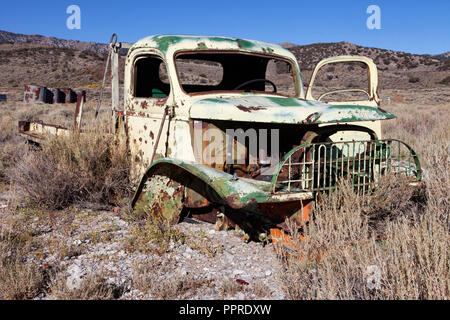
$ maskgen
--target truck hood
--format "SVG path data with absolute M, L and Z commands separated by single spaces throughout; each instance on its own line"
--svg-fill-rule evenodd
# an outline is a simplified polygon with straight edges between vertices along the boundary
M 266 96 L 241 96 L 243 97 L 211 98 L 206 98 L 195 101 L 192 105 L 190 111 L 190 117 L 194 119 L 225 120 L 252 122 L 279 123 L 290 124 L 312 124 L 345 122 L 365 121 L 389 119 L 396 118 L 393 114 L 387 112 L 377 107 L 353 105 L 330 105 L 319 102 L 294 98 Z

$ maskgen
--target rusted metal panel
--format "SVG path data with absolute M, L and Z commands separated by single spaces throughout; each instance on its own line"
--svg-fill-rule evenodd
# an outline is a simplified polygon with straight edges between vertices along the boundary
M 377 90 L 378 84 L 378 73 L 377 68 L 375 64 L 372 59 L 367 57 L 361 56 L 337 56 L 324 59 L 317 64 L 314 70 L 310 80 L 308 89 L 306 93 L 306 99 L 310 100 L 314 100 L 312 93 L 314 86 L 315 79 L 319 70 L 328 64 L 344 62 L 358 62 L 362 63 L 366 65 L 368 69 L 368 74 L 369 86 L 367 94 L 369 99 L 362 101 L 345 102 L 348 104 L 350 103 L 354 105 L 364 104 L 365 105 L 377 106 L 380 101 Z M 340 104 L 344 103 L 344 102 L 337 102 L 334 104 Z M 348 92 L 354 89 L 346 89 Z M 320 96 L 319 99 L 320 102 Z
M 135 195 L 133 202 L 134 203 L 147 182 L 147 178 L 155 168 L 162 166 L 172 168 L 172 170 L 179 170 L 185 174 L 190 174 L 195 177 L 204 182 L 206 186 L 211 187 L 220 198 L 215 199 L 234 209 L 240 209 L 256 203 L 275 203 L 290 200 L 304 200 L 312 198 L 312 193 L 308 192 L 294 194 L 292 195 L 272 194 L 266 187 L 270 187 L 270 183 L 261 182 L 248 179 L 233 179 L 233 175 L 215 169 L 208 166 L 190 161 L 183 161 L 178 159 L 168 158 L 161 158 L 154 161 L 152 165 L 147 169 Z
M 315 101 L 310 101 L 292 98 L 265 96 L 257 95 L 259 96 L 250 96 L 219 98 L 210 98 L 196 99 L 192 104 L 190 111 L 191 117 L 195 119 L 216 120 L 228 120 L 252 122 L 276 123 L 291 124 L 317 124 L 328 123 L 369 121 L 391 119 L 395 118 L 395 116 L 376 107 L 368 106 L 340 105 L 330 105 Z
M 42 121 L 19 121 L 18 124 L 19 133 L 27 137 L 28 138 L 32 138 L 32 140 L 40 140 L 44 139 L 50 135 L 66 135 L 70 134 L 70 130 L 62 126 L 43 123 Z
M 84 102 L 87 102 L 87 95 L 85 90 L 76 90 L 74 91 L 77 98 L 76 97 L 76 101 L 77 103 L 80 95 L 83 96 Z

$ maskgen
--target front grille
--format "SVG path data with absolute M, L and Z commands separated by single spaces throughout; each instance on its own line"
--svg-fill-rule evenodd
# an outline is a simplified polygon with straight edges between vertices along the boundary
M 381 177 L 389 173 L 403 174 L 416 180 L 421 180 L 421 169 L 419 160 L 413 149 L 401 141 L 393 139 L 379 140 L 312 143 L 299 146 L 287 153 L 279 164 L 272 178 L 272 188 L 273 193 L 297 192 L 322 192 L 336 190 L 341 179 L 347 179 L 358 193 L 364 193 L 376 186 Z

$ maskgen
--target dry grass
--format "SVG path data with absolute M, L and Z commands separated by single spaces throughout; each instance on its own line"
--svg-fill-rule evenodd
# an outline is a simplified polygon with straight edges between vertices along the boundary
M 23 89 L 11 90 L 15 93 L 8 95 L 9 102 L 0 102 L 0 107 L 2 110 L 2 115 L 0 118 L 0 182 L 9 183 L 6 174 L 7 169 L 13 164 L 16 158 L 21 156 L 25 150 L 25 139 L 18 134 L 18 120 L 37 121 L 39 120 L 45 123 L 56 124 L 69 128 L 73 126 L 73 117 L 76 104 L 29 104 L 21 102 L 14 102 L 23 97 Z M 86 103 L 83 115 L 83 127 L 91 125 L 97 103 L 95 95 L 99 93 L 94 90 L 89 88 L 83 88 L 88 91 L 88 96 L 90 100 Z M 104 123 L 108 123 L 109 117 L 108 107 L 102 106 L 99 116 L 99 121 L 94 125 L 104 125 Z M 103 103 L 108 100 L 108 91 Z
M 113 136 L 104 133 L 106 128 L 100 128 L 80 134 L 52 137 L 42 143 L 39 148 L 29 147 L 15 158 L 13 164 L 6 173 L 14 188 L 20 196 L 27 200 L 29 204 L 44 206 L 50 209 L 61 209 L 76 203 L 88 201 L 106 203 L 116 202 L 130 192 L 128 173 L 129 166 L 125 145 L 118 145 Z
M 0 224 L 0 299 L 31 299 L 36 297 L 46 289 L 49 275 L 49 270 L 44 270 L 37 265 L 33 258 L 32 253 L 38 251 L 42 244 L 34 236 L 38 231 L 33 228 L 30 217 L 22 216 L 20 220 L 17 217 L 9 216 L 7 212 L 2 212 L 3 220 L 9 220 L 9 227 Z
M 110 300 L 119 298 L 123 292 L 123 288 L 119 288 L 112 285 L 107 282 L 107 276 L 100 274 L 93 275 L 89 275 L 84 279 L 82 281 L 79 287 L 71 288 L 67 287 L 66 279 L 53 280 L 48 291 L 48 295 L 53 299 L 60 300 Z
M 295 257 L 286 267 L 285 271 L 281 276 L 284 287 L 290 299 L 450 299 L 450 264 L 448 255 L 450 198 L 448 193 L 450 184 L 448 143 L 450 136 L 448 106 L 427 108 L 399 106 L 393 110 L 398 117 L 396 121 L 384 127 L 387 136 L 397 137 L 413 145 L 418 152 L 426 171 L 425 180 L 426 184 L 425 197 L 414 197 L 414 190 L 406 185 L 399 177 L 388 177 L 376 192 L 366 197 L 357 196 L 348 186 L 343 186 L 342 193 L 324 197 L 315 211 L 315 219 L 309 223 L 304 234 L 307 240 L 301 241 L 297 233 L 295 238 L 297 251 Z
M 164 280 L 160 280 L 168 270 L 169 271 L 171 263 L 162 263 L 157 260 L 150 262 L 152 263 L 137 266 L 132 280 L 134 288 L 151 296 L 155 299 L 169 300 L 178 299 L 186 299 L 189 293 L 192 293 L 210 285 L 211 281 L 204 279 L 197 279 L 188 274 L 183 275 L 179 274 L 172 275 Z
M 244 293 L 246 297 L 253 295 L 257 299 L 265 298 L 270 296 L 271 291 L 269 287 L 261 280 L 252 279 L 249 283 L 241 279 L 236 279 L 229 277 L 225 277 L 221 282 L 219 289 L 218 289 L 224 299 L 228 299 L 235 296 L 240 293 Z
M 283 283 L 289 297 L 293 299 L 448 299 L 450 294 L 448 248 L 448 225 L 444 222 L 429 208 L 421 215 L 406 205 L 404 214 L 398 214 L 395 218 L 387 217 L 377 224 L 377 229 L 383 224 L 383 236 L 378 238 L 370 225 L 370 218 L 365 212 L 379 208 L 371 208 L 366 199 L 355 196 L 348 187 L 341 197 L 333 195 L 323 200 L 316 212 L 316 218 L 309 226 L 305 241 L 297 241 L 298 254 L 295 261 L 292 261 L 283 277 Z M 379 277 L 373 274 L 377 269 L 380 273 Z
M 153 219 L 149 218 L 145 220 L 138 220 L 133 222 L 133 226 L 129 236 L 124 239 L 124 246 L 127 251 L 133 252 L 138 251 L 142 252 L 162 254 L 168 251 L 171 243 L 177 243 L 184 244 L 186 240 L 186 235 L 181 232 L 167 221 L 162 219 Z

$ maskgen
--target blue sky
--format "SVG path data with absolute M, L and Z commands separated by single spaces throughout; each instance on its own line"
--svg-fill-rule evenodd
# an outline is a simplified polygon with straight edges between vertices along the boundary
M 187 34 L 232 36 L 278 43 L 287 41 L 299 44 L 326 42 L 348 41 L 359 45 L 411 52 L 436 54 L 450 51 L 450 0 L 409 1 L 403 0 L 381 0 L 301 1 L 265 0 L 253 1 L 179 0 L 115 1 L 56 0 L 50 1 L 3 1 L 0 8 L 0 30 L 28 34 L 39 34 L 61 38 L 86 41 L 107 42 L 113 32 L 117 32 L 121 41 L 134 42 L 139 39 L 152 34 Z M 81 30 L 69 30 L 66 26 L 67 15 L 66 8 L 73 3 L 81 8 Z M 366 26 L 366 21 L 369 16 L 366 12 L 367 6 L 374 4 L 381 8 L 381 30 L 369 30 Z

